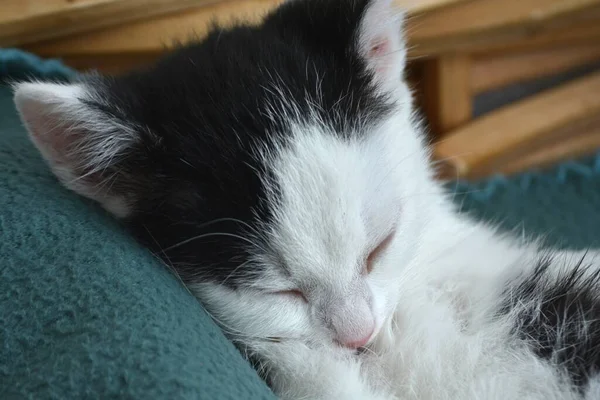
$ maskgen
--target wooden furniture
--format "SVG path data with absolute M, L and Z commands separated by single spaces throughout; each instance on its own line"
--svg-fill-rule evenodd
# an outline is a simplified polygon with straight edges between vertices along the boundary
M 442 174 L 448 177 L 458 176 L 476 178 L 499 172 L 512 173 L 530 168 L 541 167 L 571 157 L 577 157 L 597 151 L 600 147 L 600 89 L 595 75 L 548 90 L 497 110 L 472 121 L 474 96 L 509 85 L 560 73 L 595 62 L 600 66 L 600 0 L 476 0 L 456 3 L 448 7 L 434 9 L 411 18 L 409 27 L 410 39 L 414 46 L 412 53 L 416 66 L 422 105 L 438 142 L 434 152 L 438 160 L 444 160 Z
M 543 93 L 502 108 L 461 127 L 439 142 L 435 151 L 440 155 L 454 156 L 450 163 L 459 175 L 480 177 L 500 170 L 511 173 L 545 162 L 542 151 L 547 148 L 548 157 L 555 155 L 560 156 L 582 153 L 600 148 L 600 71 Z
M 449 177 L 460 176 L 477 178 L 498 172 L 512 173 L 595 151 L 600 147 L 600 78 L 593 74 L 499 109 L 473 120 L 473 104 L 475 96 L 517 83 L 561 73 L 600 61 L 600 0 L 395 0 L 397 6 L 407 10 L 406 30 L 409 42 L 409 74 L 437 145 L 434 154 L 447 167 L 442 170 Z M 80 69 L 94 68 L 109 73 L 118 72 L 153 61 L 175 43 L 206 34 L 209 23 L 216 21 L 225 25 L 237 18 L 258 22 L 265 13 L 283 0 L 4 0 L 0 17 L 0 45 L 21 47 L 45 57 L 61 57 L 67 64 Z

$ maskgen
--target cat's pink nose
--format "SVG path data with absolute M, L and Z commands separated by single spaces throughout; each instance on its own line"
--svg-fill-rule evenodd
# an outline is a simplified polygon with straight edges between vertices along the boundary
M 372 327 L 369 331 L 368 335 L 362 338 L 356 340 L 356 339 L 340 341 L 341 344 L 345 347 L 352 349 L 357 349 L 364 346 L 368 343 L 372 336 L 374 331 L 374 327 Z

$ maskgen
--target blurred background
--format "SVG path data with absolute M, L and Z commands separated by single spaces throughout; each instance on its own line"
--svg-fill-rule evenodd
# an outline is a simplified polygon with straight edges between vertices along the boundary
M 600 147 L 600 0 L 395 0 L 396 5 L 407 10 L 406 32 L 409 45 L 409 63 L 407 76 L 415 92 L 419 108 L 426 121 L 442 176 L 452 178 L 480 179 L 497 173 L 514 174 L 525 170 L 542 169 L 565 160 L 580 158 L 596 153 Z M 71 67 L 84 71 L 93 69 L 106 73 L 119 73 L 153 61 L 176 43 L 205 35 L 211 22 L 216 21 L 225 25 L 236 19 L 259 22 L 262 16 L 283 0 L 2 0 L 0 7 L 0 47 L 17 47 L 46 58 L 59 58 Z

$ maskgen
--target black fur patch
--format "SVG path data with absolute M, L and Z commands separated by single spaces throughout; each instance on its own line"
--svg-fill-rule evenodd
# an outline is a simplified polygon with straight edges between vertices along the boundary
M 584 390 L 590 377 L 600 372 L 600 267 L 585 265 L 585 256 L 570 268 L 566 264 L 564 271 L 556 275 L 549 271 L 553 261 L 552 255 L 540 258 L 537 266 L 532 273 L 509 285 L 505 304 L 502 310 L 504 314 L 519 309 L 515 323 L 514 333 L 527 342 L 536 355 L 555 364 L 567 373 L 574 385 Z M 594 268 L 592 273 L 589 268 Z
M 357 34 L 369 0 L 306 0 L 288 2 L 267 16 L 264 24 L 257 27 L 240 25 L 229 29 L 215 28 L 205 40 L 178 49 L 151 67 L 119 77 L 89 76 L 87 82 L 103 100 L 89 105 L 115 119 L 128 122 L 139 129 L 140 143 L 103 172 L 112 191 L 133 201 L 133 213 L 127 222 L 139 238 L 179 272 L 184 281 L 210 280 L 236 287 L 261 274 L 257 265 L 246 263 L 252 254 L 270 252 L 267 241 L 253 234 L 270 220 L 274 198 L 267 199 L 265 182 L 270 180 L 268 169 L 257 155 L 258 151 L 284 145 L 291 122 L 300 123 L 316 116 L 343 138 L 361 133 L 357 127 L 377 121 L 391 109 L 388 99 L 377 95 L 364 61 L 357 54 Z M 274 254 L 267 254 L 272 260 L 278 257 Z

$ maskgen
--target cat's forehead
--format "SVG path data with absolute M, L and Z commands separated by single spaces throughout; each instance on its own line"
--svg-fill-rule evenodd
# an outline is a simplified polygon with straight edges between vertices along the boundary
M 312 276 L 337 278 L 341 280 L 349 278 L 358 270 L 351 266 L 363 262 L 370 247 L 375 244 L 382 234 L 391 230 L 399 208 L 401 185 L 390 184 L 397 181 L 397 174 L 392 171 L 393 159 L 386 150 L 393 146 L 397 134 L 392 121 L 369 127 L 370 132 L 362 140 L 346 140 L 330 133 L 326 125 L 294 125 L 288 144 L 280 149 L 275 157 L 266 161 L 278 186 L 277 196 L 272 201 L 272 214 L 268 228 L 272 247 L 280 255 L 292 275 L 300 275 L 308 279 Z

